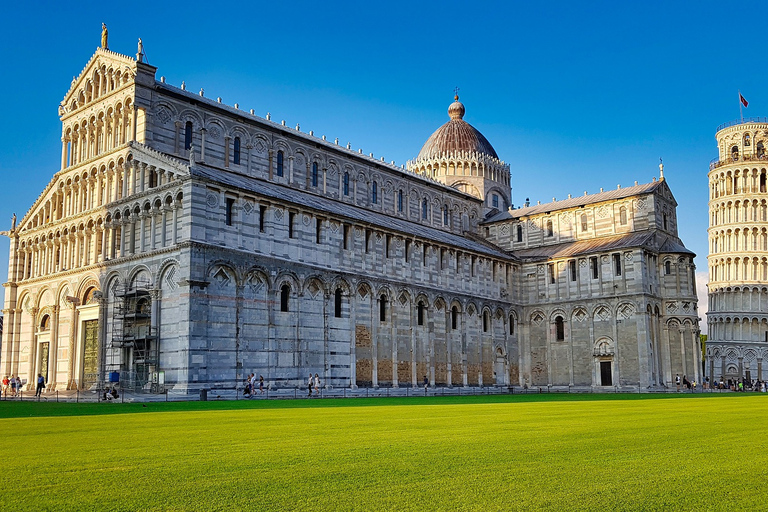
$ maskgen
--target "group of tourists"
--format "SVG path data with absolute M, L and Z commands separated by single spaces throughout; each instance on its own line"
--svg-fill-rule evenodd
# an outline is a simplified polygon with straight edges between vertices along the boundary
M 681 384 L 684 391 L 687 390 L 692 392 L 696 391 L 697 384 L 695 380 L 692 381 L 688 380 L 686 374 L 681 379 L 678 373 L 675 378 L 676 387 L 678 392 L 681 390 Z
M 8 398 L 10 391 L 10 397 L 21 397 L 23 389 L 27 381 L 23 381 L 19 375 L 15 376 L 11 375 L 10 378 L 6 375 L 2 380 L 2 388 L 0 391 L 3 397 Z M 37 377 L 37 381 L 35 393 L 35 397 L 40 397 L 46 386 L 46 379 L 40 372 Z
M 715 383 L 716 388 L 722 390 L 728 390 L 739 392 L 749 391 L 758 392 L 766 392 L 766 382 L 758 380 L 737 379 L 728 379 L 725 381 L 721 378 L 719 382 Z
M 738 379 L 728 379 L 724 381 L 721 377 L 720 381 L 714 380 L 711 384 L 709 377 L 705 377 L 703 385 L 704 390 L 716 389 L 719 390 L 728 390 L 738 392 L 750 391 L 757 392 L 766 392 L 766 382 L 758 380 Z M 696 390 L 696 381 L 689 381 L 685 375 L 681 379 L 678 373 L 675 378 L 676 387 L 678 392 L 681 390 L 681 384 L 684 391 L 687 390 L 692 392 Z
M 20 376 L 15 376 L 11 375 L 9 379 L 8 375 L 4 377 L 2 381 L 2 395 L 7 398 L 9 395 L 9 391 L 11 397 L 15 397 L 20 396 L 24 384 Z
M 257 385 L 260 392 L 262 395 L 264 392 L 264 380 L 263 376 L 259 376 L 258 382 L 255 375 L 256 374 L 253 373 L 252 372 L 245 382 L 244 396 L 251 397 L 255 395 Z
M 116 399 L 119 398 L 119 394 L 116 388 L 114 387 L 110 388 L 108 387 L 104 390 L 102 398 L 105 401 L 111 401 Z

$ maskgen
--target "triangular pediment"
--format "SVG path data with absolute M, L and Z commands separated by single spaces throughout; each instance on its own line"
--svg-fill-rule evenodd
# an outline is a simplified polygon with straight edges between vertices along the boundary
M 134 58 L 102 48 L 98 48 L 78 76 L 74 78 L 60 105 L 60 116 L 82 106 L 87 100 L 89 89 L 100 85 L 93 82 L 100 71 L 107 73 L 111 80 L 118 80 L 122 83 L 133 80 L 137 72 L 136 67 L 137 63 Z
M 52 212 L 45 213 L 46 208 L 50 208 L 50 201 L 51 197 L 58 187 L 61 176 L 57 174 L 50 181 L 32 206 L 24 216 L 18 220 L 16 227 L 16 231 L 20 233 L 36 228 L 38 223 L 38 217 L 42 212 L 42 219 L 45 223 L 47 215 L 52 215 Z

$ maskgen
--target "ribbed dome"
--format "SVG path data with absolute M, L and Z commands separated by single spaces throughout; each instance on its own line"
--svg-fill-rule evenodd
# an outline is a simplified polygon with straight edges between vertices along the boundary
M 497 154 L 486 138 L 477 130 L 462 119 L 465 112 L 465 106 L 457 100 L 459 96 L 455 96 L 455 101 L 449 106 L 448 113 L 451 119 L 432 134 L 423 146 L 417 159 L 438 157 L 443 154 L 449 154 L 462 151 L 483 153 L 498 159 Z

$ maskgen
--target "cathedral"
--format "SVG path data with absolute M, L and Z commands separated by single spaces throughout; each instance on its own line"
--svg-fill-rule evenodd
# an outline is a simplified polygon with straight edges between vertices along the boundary
M 42 372 L 50 389 L 94 389 L 108 383 L 136 391 L 193 393 L 202 388 L 234 389 L 252 371 L 274 388 L 294 387 L 316 372 L 327 387 L 416 387 L 426 378 L 432 386 L 549 386 L 553 389 L 662 390 L 674 385 L 676 374 L 700 381 L 701 362 L 693 256 L 677 236 L 676 201 L 663 176 L 648 183 L 517 208 L 510 203 L 510 169 L 480 132 L 464 120 L 467 111 L 457 96 L 448 108 L 448 120 L 427 139 L 418 155 L 402 167 L 266 117 L 170 84 L 145 61 L 141 44 L 135 58 L 109 50 L 105 31 L 101 44 L 70 86 L 58 108 L 62 125 L 61 163 L 26 214 L 12 225 L 0 363 L 2 374 L 22 376 L 30 386 Z

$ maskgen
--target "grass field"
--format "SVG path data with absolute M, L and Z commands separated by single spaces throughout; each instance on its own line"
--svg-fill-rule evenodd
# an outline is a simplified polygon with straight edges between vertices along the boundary
M 316 512 L 346 510 L 766 510 L 768 397 L 759 393 L 663 397 L 646 395 L 576 396 L 511 396 L 345 400 L 120 404 L 72 404 L 0 402 L 0 502 L 3 510 L 296 510 Z

